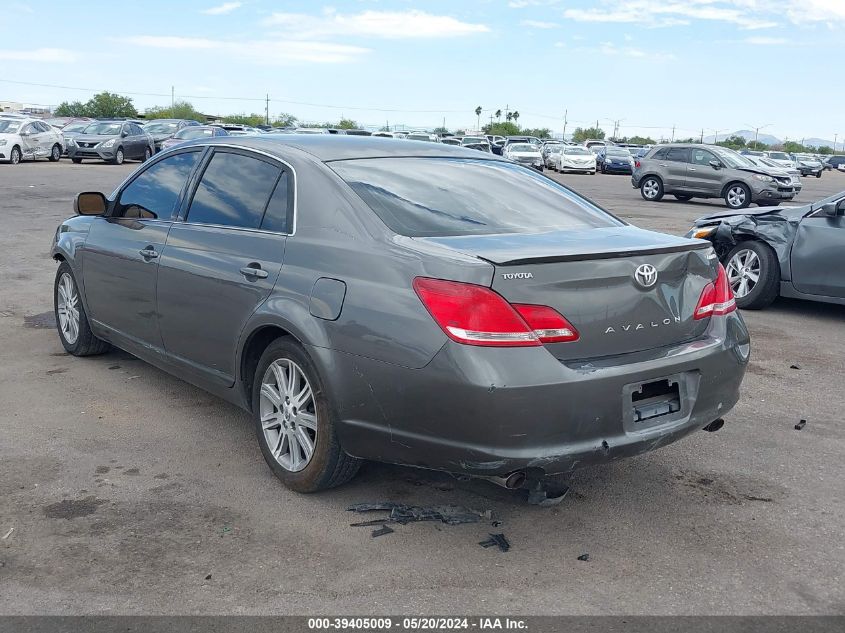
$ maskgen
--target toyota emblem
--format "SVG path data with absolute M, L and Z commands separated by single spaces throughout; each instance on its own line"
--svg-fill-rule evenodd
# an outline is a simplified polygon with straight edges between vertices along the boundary
M 641 264 L 636 270 L 634 274 L 634 279 L 638 285 L 644 289 L 650 288 L 656 284 L 658 275 L 657 269 L 652 264 Z

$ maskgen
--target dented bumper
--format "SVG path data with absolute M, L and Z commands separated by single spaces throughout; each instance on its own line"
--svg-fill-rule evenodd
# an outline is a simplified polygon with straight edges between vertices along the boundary
M 568 472 L 581 467 L 647 452 L 675 441 L 725 415 L 736 403 L 749 356 L 749 335 L 738 312 L 713 319 L 703 337 L 673 346 L 588 361 L 559 361 L 545 348 L 479 348 L 448 342 L 428 365 L 420 369 L 406 369 L 371 359 L 314 348 L 310 350 L 322 372 L 335 411 L 341 443 L 350 454 L 362 458 L 479 476 L 502 475 L 521 470 L 538 476 Z M 664 380 L 678 385 L 680 407 L 638 422 L 631 394 L 640 390 L 641 385 Z

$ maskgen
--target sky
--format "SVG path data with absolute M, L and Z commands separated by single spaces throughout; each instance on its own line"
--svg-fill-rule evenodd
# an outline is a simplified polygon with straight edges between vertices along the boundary
M 567 112 L 567 131 L 597 123 L 610 133 L 618 123 L 619 135 L 669 136 L 674 125 L 676 139 L 758 127 L 781 138 L 845 138 L 845 62 L 842 43 L 845 35 L 845 0 L 376 0 L 292 1 L 270 0 L 168 0 L 125 1 L 1 0 L 0 5 L 0 100 L 52 105 L 67 100 L 85 100 L 101 89 L 131 95 L 137 108 L 169 104 L 171 92 L 210 114 L 264 112 L 264 96 L 270 94 L 270 116 L 286 111 L 305 121 L 338 121 L 342 116 L 370 126 L 389 124 L 433 128 L 444 123 L 452 129 L 476 126 L 475 107 L 482 106 L 482 124 L 498 109 L 520 111 L 519 125 L 562 131 Z

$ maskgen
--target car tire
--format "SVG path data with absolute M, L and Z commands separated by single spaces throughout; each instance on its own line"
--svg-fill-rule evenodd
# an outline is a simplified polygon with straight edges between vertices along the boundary
M 55 144 L 52 148 L 49 158 L 50 162 L 57 162 L 61 159 L 62 153 L 62 149 L 59 144 Z
M 73 157 L 71 159 L 74 164 L 80 164 L 82 163 L 82 159 L 80 158 Z
M 757 310 L 768 307 L 778 296 L 780 283 L 780 267 L 776 254 L 768 245 L 759 241 L 751 240 L 742 242 L 733 248 L 724 259 L 725 268 L 739 308 Z M 756 274 L 758 280 L 754 281 L 749 272 Z
M 745 184 L 738 182 L 731 184 L 725 189 L 724 200 L 727 207 L 733 210 L 743 209 L 749 206 L 751 202 L 751 191 Z
M 337 436 L 335 418 L 322 385 L 322 380 L 304 349 L 290 337 L 281 337 L 267 346 L 258 363 L 252 386 L 252 412 L 256 433 L 262 454 L 269 467 L 286 487 L 299 493 L 310 493 L 338 486 L 350 480 L 358 471 L 361 461 L 344 453 Z M 293 393 L 304 393 L 307 385 L 312 396 L 301 401 L 301 410 L 294 406 Z M 296 375 L 294 389 L 285 390 L 292 372 Z
M 817 178 L 821 178 L 822 176 L 822 171 L 820 171 L 814 176 Z
M 673 194 L 673 195 L 677 200 L 682 202 L 686 202 L 692 199 L 693 196 L 684 194 Z
M 148 160 L 152 157 L 152 153 L 151 148 L 147 147 L 144 152 L 144 156 L 142 160 L 142 162 L 146 162 Z
M 71 266 L 66 262 L 62 262 L 57 271 L 54 283 L 54 313 L 60 340 L 65 350 L 73 356 L 88 356 L 101 354 L 107 352 L 111 347 L 109 343 L 98 338 L 92 332 Z
M 17 146 L 13 146 L 10 152 L 9 159 L 10 164 L 15 165 L 19 164 L 21 162 L 22 156 L 20 148 Z
M 661 179 L 656 176 L 648 176 L 641 181 L 640 186 L 641 196 L 648 201 L 660 201 L 664 195 L 664 186 Z
M 115 156 L 112 160 L 112 164 L 118 165 L 122 165 L 125 159 L 124 151 L 122 147 L 118 147 L 116 151 Z

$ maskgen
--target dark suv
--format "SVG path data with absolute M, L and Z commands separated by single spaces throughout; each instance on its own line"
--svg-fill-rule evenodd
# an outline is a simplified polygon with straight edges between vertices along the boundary
M 682 201 L 698 198 L 723 198 L 730 209 L 743 209 L 753 202 L 761 206 L 777 206 L 781 201 L 792 200 L 797 194 L 796 186 L 788 172 L 772 168 L 761 167 L 734 151 L 720 146 L 697 144 L 671 144 L 655 147 L 644 157 L 635 161 L 632 182 L 633 188 L 639 188 L 644 199 L 658 202 L 667 192 Z

